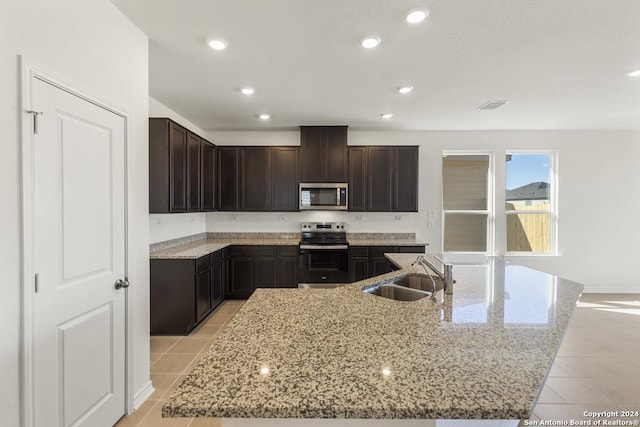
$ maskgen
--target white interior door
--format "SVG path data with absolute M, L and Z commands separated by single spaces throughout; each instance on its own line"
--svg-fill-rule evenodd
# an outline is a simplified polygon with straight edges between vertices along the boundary
M 114 285 L 118 279 L 125 279 L 125 123 L 122 117 L 44 81 L 32 78 L 31 107 L 39 113 L 33 149 L 34 226 L 33 241 L 33 263 L 38 285 L 33 300 L 33 418 L 35 426 L 112 426 L 125 412 L 125 288 L 116 289 Z

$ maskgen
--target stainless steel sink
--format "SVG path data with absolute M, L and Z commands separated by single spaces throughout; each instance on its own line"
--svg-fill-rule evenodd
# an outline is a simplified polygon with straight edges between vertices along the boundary
M 424 291 L 430 293 L 439 291 L 444 289 L 444 282 L 438 277 L 433 275 L 429 276 L 424 274 L 409 274 L 394 280 L 394 284 L 402 287 Z
M 413 301 L 421 299 L 430 295 L 429 293 L 400 286 L 393 284 L 385 284 L 365 289 L 362 291 L 375 295 L 399 301 Z
M 400 301 L 415 301 L 426 297 L 430 297 L 436 302 L 436 292 L 444 290 L 444 284 L 443 280 L 436 276 L 423 274 L 412 273 L 395 279 L 392 283 L 388 283 L 363 289 L 363 291 L 374 295 Z

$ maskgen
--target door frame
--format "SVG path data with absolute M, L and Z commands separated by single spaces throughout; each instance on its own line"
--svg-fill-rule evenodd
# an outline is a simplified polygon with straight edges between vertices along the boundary
M 36 64 L 28 58 L 19 55 L 20 71 L 20 84 L 19 117 L 21 168 L 20 176 L 21 184 L 21 235 L 22 245 L 20 249 L 22 265 L 21 289 L 20 342 L 20 415 L 22 427 L 33 427 L 34 395 L 34 353 L 33 348 L 34 330 L 34 268 L 33 264 L 34 234 L 34 217 L 33 212 L 35 192 L 34 193 L 33 146 L 34 141 L 32 116 L 25 111 L 31 110 L 32 83 L 33 79 L 38 79 L 124 118 L 124 262 L 125 280 L 129 280 L 128 220 L 129 214 L 128 191 L 129 186 L 128 175 L 128 142 L 132 139 L 130 121 L 131 114 L 127 109 L 120 107 L 85 88 Z M 134 409 L 133 378 L 131 371 L 133 357 L 132 348 L 130 289 L 126 287 L 124 296 L 125 312 L 125 379 L 125 399 L 124 416 Z

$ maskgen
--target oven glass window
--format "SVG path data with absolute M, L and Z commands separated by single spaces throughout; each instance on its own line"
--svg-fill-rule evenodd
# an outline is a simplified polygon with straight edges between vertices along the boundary
M 308 265 L 309 270 L 329 270 L 338 271 L 346 269 L 347 259 L 347 251 L 318 250 L 309 252 Z

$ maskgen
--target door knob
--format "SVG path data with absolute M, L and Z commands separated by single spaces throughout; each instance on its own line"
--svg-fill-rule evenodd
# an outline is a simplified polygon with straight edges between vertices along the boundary
M 128 281 L 120 279 L 118 279 L 115 283 L 115 289 L 127 288 L 131 285 L 130 284 Z

